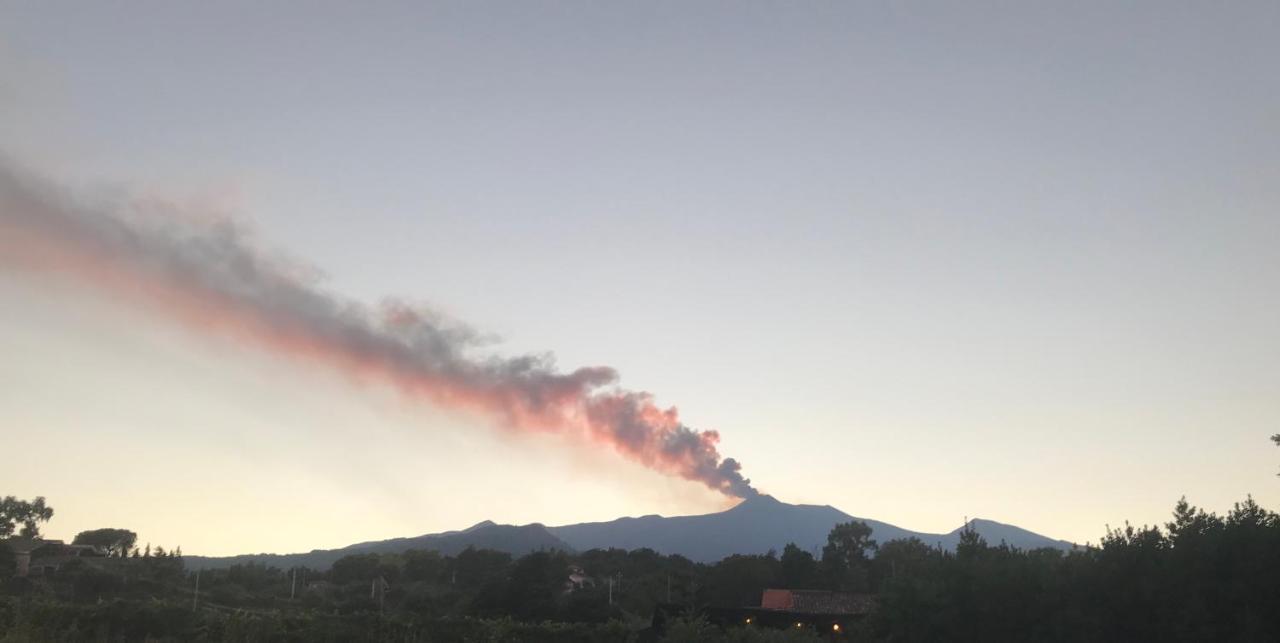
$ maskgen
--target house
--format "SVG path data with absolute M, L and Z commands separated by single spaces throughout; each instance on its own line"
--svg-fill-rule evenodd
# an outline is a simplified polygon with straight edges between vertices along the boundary
M 54 573 L 69 561 L 84 558 L 101 558 L 107 555 L 106 551 L 96 546 L 67 544 L 60 540 L 18 537 L 4 539 L 4 544 L 13 552 L 16 564 L 15 577 L 39 576 Z
M 589 587 L 595 587 L 596 583 L 594 579 L 586 574 L 584 570 L 578 566 L 574 565 L 569 567 L 569 574 L 565 584 L 564 593 L 569 593 Z
M 331 582 L 323 580 L 315 580 L 306 583 L 304 592 L 323 596 L 327 596 L 331 594 L 336 590 L 336 586 Z
M 874 595 L 814 590 L 766 589 L 762 594 L 760 607 L 709 607 L 692 610 L 693 614 L 704 616 L 708 622 L 721 627 L 764 627 L 776 629 L 807 629 L 837 638 L 842 637 L 854 623 L 861 620 L 876 609 L 877 605 Z M 691 613 L 689 606 L 661 604 L 656 608 L 650 630 L 653 637 L 664 633 L 668 621 Z
M 874 608 L 874 597 L 868 594 L 862 594 L 815 590 L 765 589 L 762 595 L 761 609 L 802 613 L 860 615 L 868 613 Z

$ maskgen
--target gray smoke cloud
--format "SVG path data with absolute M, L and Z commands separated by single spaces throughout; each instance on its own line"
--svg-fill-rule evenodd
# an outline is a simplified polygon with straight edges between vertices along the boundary
M 698 431 L 683 424 L 674 408 L 658 408 L 650 394 L 620 389 L 616 370 L 602 365 L 561 372 L 551 354 L 504 357 L 476 355 L 486 340 L 480 333 L 424 308 L 391 299 L 373 308 L 328 292 L 289 262 L 271 258 L 256 248 L 242 228 L 226 221 L 196 223 L 175 208 L 161 213 L 119 204 L 107 199 L 88 200 L 5 163 L 0 163 L 0 263 L 64 275 L 107 291 L 113 297 L 145 307 L 200 331 L 230 335 L 279 354 L 315 361 L 359 377 L 380 379 L 433 404 L 481 412 L 511 429 L 560 433 L 573 439 L 610 446 L 624 456 L 660 472 L 698 482 L 732 497 L 757 495 L 734 458 L 722 458 L 717 449 L 719 435 L 714 431 Z

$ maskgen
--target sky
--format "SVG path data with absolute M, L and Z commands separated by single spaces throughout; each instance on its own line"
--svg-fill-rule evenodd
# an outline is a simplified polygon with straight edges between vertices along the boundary
M 951 531 L 967 517 L 996 519 L 1061 539 L 1096 542 L 1109 525 L 1164 522 L 1178 497 L 1220 512 L 1251 493 L 1265 507 L 1279 509 L 1280 356 L 1280 22 L 1277 3 L 998 3 L 494 3 L 0 2 L 0 165 L 96 212 L 139 212 L 198 225 L 231 220 L 259 256 L 277 260 L 322 296 L 375 310 L 391 297 L 477 331 L 477 356 L 554 355 L 559 373 L 608 365 L 626 390 L 647 392 L 695 431 L 718 431 L 717 456 L 732 457 L 757 489 L 789 502 L 823 504 L 918 531 Z M 199 554 L 300 551 L 496 522 L 561 524 L 629 515 L 708 513 L 738 500 L 569 430 L 523 430 L 488 413 L 412 394 L 393 378 L 366 378 L 235 335 L 194 326 L 163 306 L 143 305 L 87 274 L 21 262 L 22 244 L 0 242 L 0 494 L 47 497 L 57 513 L 45 531 L 56 538 L 101 526 L 128 527 L 150 542 Z

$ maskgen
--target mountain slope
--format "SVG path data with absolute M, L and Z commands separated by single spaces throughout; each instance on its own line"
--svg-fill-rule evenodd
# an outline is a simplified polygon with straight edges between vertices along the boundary
M 884 522 L 852 516 L 829 506 L 786 504 L 764 494 L 747 500 L 724 512 L 695 516 L 664 517 L 653 515 L 636 518 L 622 518 L 608 522 L 586 523 L 548 528 L 551 532 L 578 550 L 613 547 L 628 549 L 647 547 L 663 553 L 683 555 L 695 561 L 712 562 L 733 554 L 763 554 L 771 549 L 781 551 L 786 544 L 792 543 L 818 555 L 832 527 L 837 523 L 860 520 L 872 527 L 872 538 L 879 542 L 915 536 L 930 545 L 953 549 L 958 542 L 961 528 L 944 535 L 910 531 Z M 1003 541 L 1020 548 L 1047 547 L 1069 549 L 1072 544 L 1051 539 L 1020 528 L 988 520 L 973 520 L 971 526 L 993 546 Z
M 354 544 L 344 548 L 293 554 L 257 554 L 215 558 L 190 556 L 184 558 L 189 569 L 224 567 L 252 562 L 283 568 L 295 566 L 326 569 L 343 556 L 365 553 L 397 553 L 412 549 L 429 549 L 453 556 L 469 546 L 503 551 L 516 556 L 539 550 L 583 551 L 596 548 L 651 549 L 666 554 L 679 554 L 698 562 L 714 562 L 734 554 L 763 554 L 770 550 L 780 551 L 790 542 L 818 556 L 833 525 L 860 519 L 873 529 L 872 538 L 880 543 L 913 536 L 932 546 L 955 549 L 962 527 L 943 535 L 915 532 L 879 521 L 851 516 L 830 506 L 788 504 L 762 494 L 723 512 L 702 515 L 665 517 L 654 515 L 620 518 L 609 522 L 581 523 L 549 528 L 537 523 L 523 526 L 501 525 L 486 521 L 465 530 Z M 975 519 L 969 523 L 992 546 L 1004 542 L 1023 549 L 1046 547 L 1068 550 L 1074 546 L 1069 542 L 1054 540 L 1018 527 L 989 520 Z
M 998 545 L 1002 542 L 1019 549 L 1052 548 L 1068 550 L 1074 548 L 1075 544 L 1065 541 L 1052 539 L 1019 527 L 985 519 L 974 519 L 968 524 L 991 545 Z M 963 526 L 947 534 L 938 537 L 938 541 L 947 549 L 954 549 L 958 542 Z
M 771 549 L 781 550 L 787 543 L 793 542 L 810 551 L 825 540 L 832 526 L 853 519 L 848 515 L 829 506 L 787 504 L 763 495 L 745 501 L 724 512 L 693 516 L 664 517 L 653 515 L 636 518 L 623 518 L 608 522 L 576 524 L 550 528 L 551 532 L 578 550 L 613 547 L 632 549 L 647 547 L 663 553 L 677 553 L 697 561 L 711 562 L 733 554 L 764 553 Z M 906 536 L 909 532 L 885 523 L 867 520 L 877 536 L 887 539 Z
M 467 529 L 412 537 L 360 543 L 334 550 L 315 550 L 306 553 L 284 554 L 253 554 L 224 557 L 185 556 L 184 561 L 189 569 L 222 568 L 238 564 L 257 563 L 285 569 L 299 565 L 319 570 L 327 569 L 337 560 L 347 555 L 370 553 L 398 553 L 412 549 L 435 550 L 445 555 L 455 555 L 468 547 L 501 551 L 520 556 L 534 551 L 558 549 L 568 551 L 573 548 L 552 534 L 541 523 L 521 526 L 499 525 L 486 521 Z

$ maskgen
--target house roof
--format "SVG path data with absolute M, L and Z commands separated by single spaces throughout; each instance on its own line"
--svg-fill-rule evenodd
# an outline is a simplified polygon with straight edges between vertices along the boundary
M 799 613 L 832 614 L 865 614 L 875 609 L 875 600 L 873 595 L 813 590 L 766 589 L 762 597 L 761 607 L 768 609 L 786 610 Z
M 46 545 L 64 545 L 63 541 L 59 540 L 48 540 L 36 538 L 20 537 L 11 537 L 6 539 L 0 540 L 16 554 L 28 554 Z
M 46 550 L 40 557 L 59 556 L 63 555 L 78 556 L 90 552 L 94 555 L 102 556 L 107 554 L 103 548 L 91 545 L 83 545 L 67 544 L 60 540 L 18 537 L 0 540 L 16 554 L 34 555 L 41 550 Z

